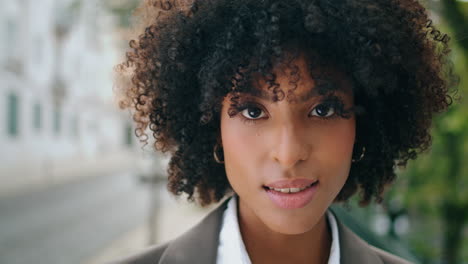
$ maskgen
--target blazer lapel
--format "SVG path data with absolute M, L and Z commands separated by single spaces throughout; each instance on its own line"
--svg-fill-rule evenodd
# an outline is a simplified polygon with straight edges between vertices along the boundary
M 337 222 L 339 235 L 340 247 L 340 263 L 343 264 L 384 264 L 380 257 L 372 250 L 369 244 L 360 238 L 349 229 L 345 225 L 341 223 L 336 216 Z
M 181 236 L 169 243 L 168 247 L 161 257 L 159 264 L 179 264 L 198 263 L 215 264 L 216 262 L 219 234 L 222 222 L 223 213 L 227 206 L 228 198 L 212 211 L 199 223 Z

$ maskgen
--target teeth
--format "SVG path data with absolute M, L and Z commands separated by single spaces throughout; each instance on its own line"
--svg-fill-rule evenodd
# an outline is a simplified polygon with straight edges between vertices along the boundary
M 273 190 L 284 193 L 296 193 L 301 191 L 304 190 L 310 186 L 306 186 L 308 187 L 300 188 L 275 188 L 267 187 L 271 190 Z

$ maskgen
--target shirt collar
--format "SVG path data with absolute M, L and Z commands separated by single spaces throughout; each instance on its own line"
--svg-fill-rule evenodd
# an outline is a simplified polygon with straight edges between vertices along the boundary
M 223 214 L 223 219 L 221 229 L 219 236 L 219 242 L 217 252 L 217 264 L 230 264 L 239 263 L 239 258 L 242 264 L 251 264 L 251 262 L 242 239 L 241 234 L 239 229 L 237 209 L 237 195 L 234 195 L 227 204 L 227 207 Z M 334 215 L 329 210 L 326 213 L 331 232 L 332 240 L 329 257 L 328 264 L 340 264 L 340 253 L 339 236 L 337 222 Z

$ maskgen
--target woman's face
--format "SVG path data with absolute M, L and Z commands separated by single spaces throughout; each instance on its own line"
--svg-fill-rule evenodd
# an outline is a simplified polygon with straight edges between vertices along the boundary
M 284 99 L 275 103 L 264 96 L 241 94 L 241 107 L 236 115 L 231 117 L 227 114 L 231 103 L 229 95 L 224 98 L 221 117 L 221 136 L 227 177 L 232 187 L 239 197 L 239 210 L 242 217 L 250 217 L 252 221 L 262 223 L 271 230 L 285 234 L 299 234 L 309 231 L 316 225 L 342 188 L 349 174 L 355 137 L 355 118 L 352 112 L 349 118 L 339 116 L 333 102 L 342 102 L 345 110 L 353 106 L 353 96 L 350 84 L 342 73 L 333 71 L 332 80 L 340 88 L 333 93 L 332 99 L 317 94 L 318 90 L 313 80 L 308 73 L 306 60 L 301 56 L 292 62 L 299 67 L 300 79 L 294 92 L 295 101 Z M 290 82 L 291 78 L 287 70 L 275 69 L 276 80 L 286 95 L 291 86 Z M 258 86 L 266 93 L 267 86 L 264 82 L 258 80 Z

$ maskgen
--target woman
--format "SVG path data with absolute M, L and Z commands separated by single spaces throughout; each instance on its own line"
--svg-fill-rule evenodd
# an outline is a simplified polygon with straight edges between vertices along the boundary
M 136 40 L 131 40 L 127 60 L 117 68 L 123 74 L 130 73 L 131 83 L 122 87 L 125 96 L 123 106 L 132 107 L 137 126 L 136 133 L 146 142 L 147 129 L 151 130 L 156 150 L 170 153 L 168 190 L 177 195 L 184 194 L 204 206 L 228 198 L 195 227 L 176 239 L 120 261 L 124 263 L 408 263 L 402 259 L 368 245 L 340 223 L 328 208 L 333 202 L 344 202 L 358 192 L 363 206 L 374 200 L 381 203 L 383 190 L 395 179 L 395 166 L 402 166 L 430 146 L 430 127 L 433 114 L 445 111 L 451 103 L 449 91 L 455 80 L 447 59 L 449 39 L 432 25 L 423 6 L 414 0 L 214 0 L 196 1 L 190 3 L 181 1 L 145 1 L 146 9 L 154 11 L 150 23 Z

